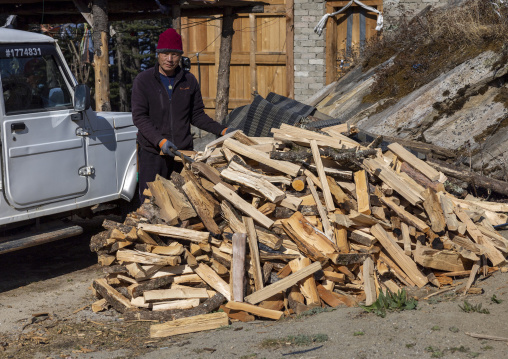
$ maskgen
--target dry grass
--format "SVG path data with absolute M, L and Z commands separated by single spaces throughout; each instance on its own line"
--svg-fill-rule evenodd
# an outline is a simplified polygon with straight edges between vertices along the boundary
M 413 18 L 409 21 L 402 21 L 398 31 L 387 34 L 379 40 L 368 43 L 363 52 L 363 56 L 358 56 L 353 59 L 356 63 L 361 63 L 365 71 L 382 63 L 394 55 L 394 64 L 377 72 L 370 94 L 364 98 L 364 102 L 372 103 L 387 98 L 392 98 L 386 106 L 436 78 L 442 73 L 477 55 L 486 50 L 507 51 L 506 43 L 508 39 L 508 6 L 506 2 L 497 7 L 487 0 L 470 0 L 460 6 L 447 9 L 437 9 Z

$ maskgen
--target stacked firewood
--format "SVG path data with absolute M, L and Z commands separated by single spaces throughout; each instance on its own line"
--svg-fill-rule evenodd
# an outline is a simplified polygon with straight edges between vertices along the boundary
M 107 277 L 94 280 L 93 287 L 100 300 L 93 305 L 94 310 L 100 310 L 110 305 L 128 319 L 164 321 L 151 327 L 152 338 L 215 328 L 227 324 L 229 319 L 252 320 L 256 317 L 276 319 L 316 307 L 367 304 L 372 304 L 382 290 L 396 292 L 405 286 L 421 288 L 429 283 L 437 287 L 452 285 L 452 277 L 469 277 L 464 292 L 470 290 L 477 274 L 495 271 L 505 263 L 508 241 L 495 231 L 494 225 L 507 222 L 508 205 L 482 201 L 475 198 L 458 199 L 445 191 L 446 177 L 396 143 L 392 143 L 384 153 L 373 145 L 363 146 L 343 134 L 349 130 L 345 125 L 333 126 L 320 133 L 284 125 L 279 129 L 273 129 L 274 138 L 251 138 L 238 131 L 210 143 L 203 152 L 195 154 L 193 163 L 184 159 L 184 169 L 167 179 L 159 177 L 150 184 L 146 193 L 149 199 L 122 224 L 107 220 L 103 224 L 106 230 L 92 237 L 91 248 L 97 255 Z

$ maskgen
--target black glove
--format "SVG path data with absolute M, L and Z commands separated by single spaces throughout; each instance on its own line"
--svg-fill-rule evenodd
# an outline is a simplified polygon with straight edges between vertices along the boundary
M 161 151 L 166 155 L 170 155 L 168 156 L 174 157 L 175 155 L 172 151 L 172 150 L 177 151 L 178 149 L 172 142 L 166 139 L 166 140 L 162 146 L 161 147 Z

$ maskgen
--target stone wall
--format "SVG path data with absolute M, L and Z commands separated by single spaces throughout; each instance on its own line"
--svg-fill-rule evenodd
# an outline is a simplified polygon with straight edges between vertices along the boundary
M 325 6 L 326 2 L 322 0 L 294 0 L 294 88 L 295 100 L 303 102 L 317 92 L 325 83 L 325 32 L 320 36 L 314 33 L 313 29 L 325 13 Z

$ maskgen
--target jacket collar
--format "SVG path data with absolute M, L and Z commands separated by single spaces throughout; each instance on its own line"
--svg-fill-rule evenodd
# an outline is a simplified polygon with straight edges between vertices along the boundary
M 185 71 L 182 70 L 180 66 L 179 65 L 176 69 L 175 78 L 175 83 L 179 81 L 184 75 Z M 157 62 L 153 68 L 154 72 L 154 77 L 158 80 L 156 81 L 160 81 L 159 70 L 159 65 Z

